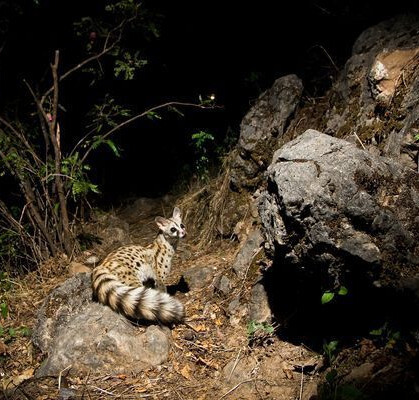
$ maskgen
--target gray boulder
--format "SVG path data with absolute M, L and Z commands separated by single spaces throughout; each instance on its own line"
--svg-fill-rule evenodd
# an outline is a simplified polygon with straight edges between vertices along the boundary
M 419 80 L 419 71 L 415 67 L 419 50 L 419 16 L 403 15 L 380 23 L 364 31 L 355 42 L 352 54 L 332 88 L 326 96 L 326 108 L 322 125 L 309 123 L 308 127 L 317 128 L 335 136 L 356 142 L 361 141 L 366 148 L 377 149 L 383 155 L 391 157 L 414 169 L 417 165 L 417 150 L 412 133 L 419 116 L 419 98 L 418 94 Z
M 254 187 L 260 182 L 260 171 L 264 171 L 269 164 L 272 155 L 277 145 L 279 139 L 284 133 L 290 118 L 293 114 L 300 100 L 303 88 L 301 80 L 295 75 L 287 75 L 276 80 L 271 88 L 261 94 L 259 98 L 242 120 L 241 127 L 240 136 L 232 166 L 231 179 L 233 185 L 237 187 Z
M 144 329 L 135 326 L 122 316 L 114 312 L 110 308 L 91 301 L 92 296 L 90 274 L 81 274 L 69 279 L 56 289 L 47 297 L 38 313 L 38 319 L 33 335 L 33 343 L 44 353 L 48 356 L 35 375 L 39 377 L 58 374 L 71 365 L 70 374 L 86 373 L 90 371 L 96 373 L 120 373 L 137 372 L 149 367 L 158 365 L 167 360 L 169 348 L 169 339 L 166 332 L 156 326 L 149 326 Z
M 390 159 L 372 155 L 343 140 L 337 139 L 313 130 L 308 130 L 301 136 L 285 145 L 274 154 L 272 163 L 267 170 L 268 189 L 261 194 L 259 200 L 259 212 L 267 242 L 266 246 L 279 264 L 284 263 L 309 271 L 320 271 L 323 264 L 329 272 L 329 287 L 335 287 L 342 283 L 342 277 L 349 270 L 363 271 L 377 285 L 398 285 L 400 277 L 415 276 L 419 270 L 419 243 L 416 237 L 419 227 L 419 183 L 418 174 Z

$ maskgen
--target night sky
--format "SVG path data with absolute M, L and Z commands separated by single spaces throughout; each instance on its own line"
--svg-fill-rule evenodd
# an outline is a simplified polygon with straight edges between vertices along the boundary
M 223 110 L 205 111 L 184 110 L 186 116 L 164 115 L 164 120 L 157 122 L 141 121 L 122 131 L 115 137 L 123 150 L 122 157 L 118 160 L 106 149 L 100 151 L 91 161 L 95 166 L 94 178 L 101 186 L 104 197 L 111 201 L 131 195 L 159 195 L 168 191 L 182 176 L 186 164 L 193 163 L 193 149 L 190 138 L 191 134 L 202 129 L 211 132 L 220 144 L 228 131 L 238 137 L 240 120 L 261 92 L 270 86 L 275 79 L 285 74 L 295 73 L 303 79 L 306 96 L 320 96 L 330 85 L 333 78 L 350 55 L 354 40 L 366 28 L 398 13 L 418 11 L 417 1 L 400 1 L 385 7 L 381 1 L 259 1 L 255 2 L 199 1 L 174 1 L 150 0 L 143 4 L 159 16 L 160 38 L 148 42 L 132 37 L 130 43 L 143 51 L 149 63 L 134 81 L 128 82 L 107 78 L 94 88 L 89 88 L 82 76 L 67 84 L 63 83 L 61 100 L 67 111 L 62 117 L 63 139 L 70 142 L 81 133 L 83 125 L 82 117 L 97 99 L 110 90 L 120 102 L 139 112 L 145 108 L 168 100 L 197 101 L 199 95 L 205 96 L 214 93 L 218 103 L 224 106 Z M 63 71 L 81 58 L 72 30 L 72 21 L 93 11 L 102 3 L 98 1 L 52 1 L 42 1 L 31 13 L 13 18 L 3 50 L 0 54 L 0 107 L 8 106 L 25 94 L 22 82 L 23 77 L 35 85 L 47 82 L 49 71 L 48 66 L 55 48 L 60 48 Z M 16 106 L 16 113 L 24 112 Z

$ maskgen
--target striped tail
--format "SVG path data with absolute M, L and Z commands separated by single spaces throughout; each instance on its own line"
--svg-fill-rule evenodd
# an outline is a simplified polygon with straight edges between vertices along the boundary
M 131 287 L 120 282 L 115 275 L 104 269 L 99 269 L 93 271 L 92 278 L 92 286 L 93 292 L 100 303 L 107 305 L 116 312 L 120 313 L 129 318 L 138 319 L 143 319 L 153 321 L 159 321 L 164 324 L 179 323 L 184 319 L 184 307 L 181 302 L 166 293 L 152 288 L 140 287 Z

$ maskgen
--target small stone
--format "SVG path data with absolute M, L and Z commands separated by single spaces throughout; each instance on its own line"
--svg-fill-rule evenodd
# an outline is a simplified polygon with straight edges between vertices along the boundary
M 249 307 L 249 320 L 261 323 L 265 322 L 270 323 L 271 321 L 271 310 L 270 308 L 267 294 L 263 285 L 259 283 L 255 285 L 252 289 L 251 293 L 251 297 Z
M 362 364 L 359 366 L 352 369 L 350 373 L 343 378 L 344 382 L 364 381 L 368 379 L 372 376 L 374 369 L 375 365 L 372 363 L 367 363 L 369 362 Z
M 237 299 L 235 299 L 229 303 L 228 307 L 228 311 L 230 315 L 235 313 L 234 312 L 240 307 L 240 303 L 239 299 L 235 298 Z
M 77 391 L 74 389 L 62 387 L 60 390 L 59 395 L 59 400 L 72 400 L 77 398 Z
M 192 290 L 200 289 L 210 284 L 213 278 L 214 271 L 212 267 L 204 267 L 198 266 L 200 267 L 194 267 L 187 270 L 183 275 L 184 279 L 188 285 L 189 289 Z
M 192 341 L 195 340 L 196 336 L 193 330 L 186 330 L 188 331 L 184 332 L 183 337 L 184 340 Z
M 250 232 L 246 240 L 237 255 L 233 265 L 233 269 L 239 277 L 244 277 L 249 267 L 252 262 L 255 255 L 259 249 L 263 241 L 263 237 L 261 233 L 259 228 L 255 228 L 254 230 Z
M 229 321 L 232 326 L 238 326 L 240 322 L 247 314 L 247 307 L 244 305 L 240 303 L 239 299 L 234 299 L 228 306 L 228 312 L 230 316 Z
M 230 293 L 231 289 L 231 283 L 229 279 L 224 275 L 222 275 L 221 278 L 217 279 L 214 284 L 215 290 L 222 294 L 226 296 L 227 295 Z
M 70 276 L 74 276 L 81 273 L 90 273 L 91 271 L 91 269 L 83 264 L 76 262 L 71 262 L 69 266 L 68 267 L 68 272 Z
M 99 257 L 95 255 L 92 255 L 85 260 L 85 264 L 90 265 L 96 265 L 100 261 Z

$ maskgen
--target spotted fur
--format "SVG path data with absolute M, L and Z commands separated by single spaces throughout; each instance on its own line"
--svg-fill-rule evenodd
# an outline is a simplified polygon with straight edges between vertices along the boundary
M 177 246 L 178 240 L 186 235 L 186 231 L 181 219 L 180 210 L 176 207 L 171 218 L 156 217 L 155 221 L 159 229 L 159 234 L 152 244 L 146 247 L 131 245 L 121 247 L 108 255 L 101 264 L 94 269 L 92 275 L 92 283 L 93 293 L 100 303 L 107 305 L 113 310 L 133 319 L 143 319 L 153 321 L 159 321 L 165 324 L 180 322 L 184 319 L 184 308 L 181 302 L 166 293 L 165 281 L 171 270 L 171 261 Z

